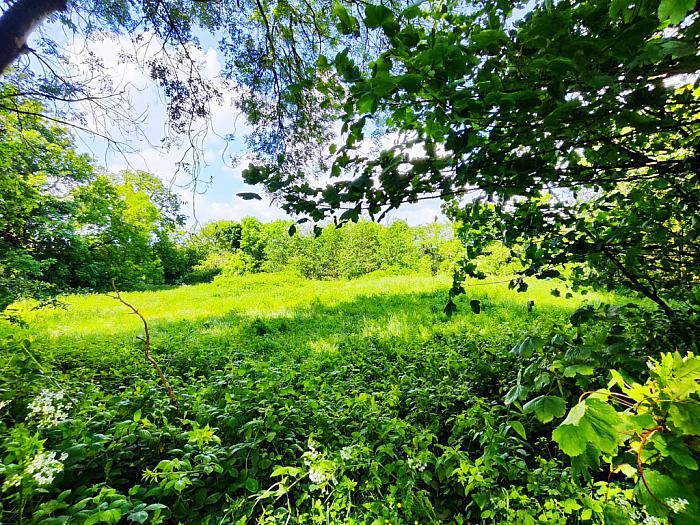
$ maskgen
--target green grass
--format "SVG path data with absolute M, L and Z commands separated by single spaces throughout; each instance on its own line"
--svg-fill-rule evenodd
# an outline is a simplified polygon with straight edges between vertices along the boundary
M 210 284 L 122 294 L 149 320 L 153 352 L 172 384 L 183 411 L 176 415 L 153 369 L 144 360 L 140 320 L 115 299 L 102 295 L 63 297 L 63 308 L 32 310 L 32 304 L 18 305 L 29 326 L 14 335 L 33 338 L 31 349 L 52 376 L 36 369 L 17 344 L 4 355 L 3 375 L 23 367 L 22 377 L 13 378 L 11 409 L 15 424 L 6 449 L 21 441 L 27 462 L 42 448 L 67 454 L 64 469 L 48 491 L 31 495 L 32 509 L 19 510 L 14 500 L 6 504 L 11 516 L 39 512 L 74 523 L 109 512 L 167 523 L 249 524 L 310 523 L 372 525 L 457 524 L 491 522 L 480 512 L 495 508 L 504 524 L 535 517 L 541 521 L 565 523 L 563 506 L 547 510 L 553 493 L 560 501 L 583 501 L 586 493 L 553 458 L 549 429 L 502 400 L 524 362 L 509 350 L 527 335 L 550 334 L 553 327 L 563 326 L 582 299 L 551 296 L 555 282 L 533 282 L 525 294 L 508 290 L 506 284 L 469 283 L 453 317 L 443 314 L 451 278 L 427 275 L 369 276 L 354 281 L 316 282 L 280 274 L 258 274 Z M 44 388 L 65 389 L 71 417 L 57 426 L 28 431 L 25 426 L 28 403 Z M 471 299 L 481 300 L 482 312 L 475 315 L 468 306 Z M 595 303 L 612 297 L 590 294 L 585 300 Z M 532 313 L 526 309 L 529 300 L 536 302 Z M 517 424 L 527 438 L 512 431 Z M 312 472 L 325 472 L 321 482 Z M 504 489 L 514 497 L 504 501 Z
M 234 278 L 225 282 L 176 287 L 160 291 L 122 293 L 122 297 L 138 309 L 149 322 L 155 354 L 164 354 L 167 365 L 196 370 L 199 363 L 203 372 L 224 364 L 231 355 L 257 353 L 261 359 L 293 359 L 324 352 L 351 351 L 352 341 L 358 338 L 399 339 L 412 342 L 428 340 L 437 333 L 468 335 L 508 350 L 514 341 L 553 323 L 562 322 L 580 300 L 578 296 L 569 299 L 551 296 L 550 291 L 557 284 L 548 282 L 534 282 L 525 293 L 517 293 L 502 283 L 493 284 L 477 281 L 467 285 L 467 296 L 457 300 L 459 311 L 450 318 L 442 313 L 451 281 L 447 275 L 372 276 L 350 281 L 310 281 L 285 274 L 258 274 Z M 50 354 L 60 368 L 84 367 L 94 370 L 107 370 L 141 357 L 135 336 L 142 332 L 141 322 L 127 308 L 111 297 L 101 295 L 70 295 L 62 298 L 62 308 L 34 310 L 25 304 L 23 318 L 28 322 L 38 352 Z M 474 315 L 467 304 L 470 299 L 480 299 L 483 313 Z M 610 298 L 591 293 L 586 299 L 593 302 Z M 536 302 L 533 312 L 526 311 L 528 300 Z

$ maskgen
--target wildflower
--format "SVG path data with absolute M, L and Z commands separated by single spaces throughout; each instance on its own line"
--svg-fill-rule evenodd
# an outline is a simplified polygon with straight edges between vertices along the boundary
M 321 468 L 315 466 L 310 469 L 309 474 L 309 480 L 318 485 L 322 484 L 326 480 L 328 476 Z
M 427 466 L 425 462 L 421 461 L 420 459 L 408 458 L 408 459 L 407 463 L 410 468 L 414 468 L 415 470 L 419 472 L 423 472 Z
M 65 452 L 57 459 L 55 451 L 53 452 L 43 452 L 36 454 L 25 468 L 25 473 L 31 476 L 38 485 L 48 485 L 52 483 L 55 475 L 63 471 L 63 462 L 68 456 Z
M 3 485 L 3 490 L 8 490 L 8 489 L 13 487 L 17 487 L 21 484 L 22 478 L 23 477 L 19 474 L 15 474 L 6 479 L 6 480 Z
M 347 447 L 343 447 L 340 451 L 340 458 L 346 461 L 350 460 L 352 457 L 352 447 L 348 446 Z
M 309 454 L 313 457 L 317 456 L 318 454 L 316 447 L 316 443 L 311 436 L 308 440 L 308 442 Z
M 647 516 L 642 523 L 642 525 L 661 525 L 661 523 L 656 517 L 652 516 Z
M 68 402 L 64 401 L 65 395 L 65 391 L 59 391 L 53 392 L 44 388 L 40 393 L 28 406 L 30 412 L 26 419 L 36 419 L 39 426 L 47 427 L 53 426 L 66 419 L 67 419 L 70 406 Z
M 683 511 L 687 507 L 689 503 L 687 499 L 681 498 L 673 498 L 665 500 L 667 504 L 674 513 L 679 513 Z

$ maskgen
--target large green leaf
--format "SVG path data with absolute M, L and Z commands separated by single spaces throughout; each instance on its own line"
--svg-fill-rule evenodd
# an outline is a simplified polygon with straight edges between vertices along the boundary
M 532 355 L 532 353 L 540 347 L 540 343 L 539 339 L 529 336 L 525 337 L 521 342 L 514 346 L 510 352 L 526 358 Z
M 601 453 L 611 455 L 616 453 L 621 437 L 619 430 L 622 425 L 622 418 L 609 404 L 602 400 L 594 397 L 589 397 L 572 408 L 567 417 L 553 433 L 553 438 L 559 445 L 563 452 L 572 457 L 582 454 L 590 444 Z
M 365 16 L 364 23 L 366 27 L 371 28 L 383 27 L 387 23 L 391 22 L 394 18 L 392 11 L 384 5 L 367 5 L 365 8 Z
M 673 425 L 680 433 L 688 435 L 696 435 L 700 436 L 700 403 L 693 400 L 688 400 L 683 402 L 674 402 L 669 408 L 669 413 Z
M 505 404 L 507 405 L 524 398 L 528 394 L 529 390 L 527 387 L 519 383 L 510 388 L 504 399 Z
M 566 412 L 566 403 L 561 397 L 555 396 L 546 396 L 542 395 L 530 401 L 523 406 L 523 411 L 525 414 L 534 412 L 537 419 L 544 423 L 546 423 L 557 417 L 563 417 Z
M 677 24 L 683 20 L 695 7 L 695 0 L 661 0 L 658 10 L 658 16 L 661 21 L 669 19 L 672 24 Z

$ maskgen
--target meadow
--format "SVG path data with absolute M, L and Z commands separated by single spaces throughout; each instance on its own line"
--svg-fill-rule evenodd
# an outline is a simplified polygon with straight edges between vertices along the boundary
M 546 282 L 537 282 L 524 294 L 509 290 L 504 283 L 490 284 L 486 281 L 467 282 L 468 296 L 459 300 L 459 315 L 447 316 L 443 311 L 451 281 L 450 276 L 423 274 L 387 275 L 378 272 L 360 279 L 340 281 L 312 281 L 287 273 L 234 276 L 214 283 L 169 287 L 156 291 L 121 293 L 122 297 L 137 308 L 149 323 L 154 351 L 173 374 L 200 374 L 225 366 L 237 355 L 249 355 L 262 362 L 268 360 L 307 361 L 321 355 L 347 354 L 371 340 L 418 345 L 440 336 L 458 336 L 506 354 L 513 344 L 529 334 L 565 321 L 581 297 L 555 297 L 549 292 L 556 286 Z M 81 370 L 80 373 L 109 375 L 109 371 L 128 362 L 135 367 L 142 360 L 141 343 L 136 337 L 144 332 L 141 322 L 110 293 L 64 296 L 56 309 L 33 309 L 34 303 L 24 304 L 22 317 L 27 322 L 38 353 L 65 369 Z M 474 298 L 481 302 L 484 315 L 473 315 L 468 304 Z M 591 294 L 588 301 L 599 303 L 610 296 Z M 533 312 L 528 312 L 527 303 L 534 300 Z
M 121 294 L 150 322 L 152 351 L 173 386 L 183 412 L 176 413 L 152 368 L 144 361 L 141 323 L 125 306 L 105 294 L 65 296 L 59 309 L 33 309 L 29 302 L 20 307 L 28 328 L 11 330 L 17 359 L 5 354 L 4 377 L 21 362 L 23 376 L 12 388 L 17 406 L 28 403 L 38 386 L 62 396 L 55 403 L 71 416 L 59 422 L 15 427 L 13 437 L 24 455 L 52 450 L 65 455 L 51 487 L 22 491 L 4 515 L 22 523 L 158 523 L 470 523 L 490 518 L 503 523 L 539 515 L 563 524 L 581 506 L 578 486 L 562 479 L 565 468 L 552 458 L 542 425 L 500 401 L 518 373 L 518 358 L 510 349 L 525 336 L 567 323 L 572 308 L 581 298 L 553 297 L 551 282 L 535 282 L 525 294 L 509 290 L 504 283 L 473 282 L 452 317 L 442 312 L 451 282 L 449 276 L 375 274 L 349 281 L 312 281 L 282 273 L 240 276 L 204 284 Z M 481 300 L 482 313 L 472 313 L 468 300 Z M 37 411 L 27 409 L 23 415 L 31 422 Z M 588 301 L 601 301 L 604 296 L 591 295 Z M 554 493 L 559 504 L 547 503 Z

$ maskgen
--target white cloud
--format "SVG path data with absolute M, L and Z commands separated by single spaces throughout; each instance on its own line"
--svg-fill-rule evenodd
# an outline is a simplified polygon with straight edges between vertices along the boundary
M 112 86 L 104 86 L 105 91 L 125 91 L 126 97 L 120 106 L 84 103 L 78 107 L 85 112 L 88 128 L 111 137 L 123 144 L 119 148 L 94 135 L 78 132 L 79 148 L 96 156 L 97 162 L 113 172 L 129 169 L 145 170 L 162 178 L 186 203 L 182 211 L 190 216 L 189 225 L 193 226 L 215 220 L 239 220 L 246 216 L 254 216 L 264 221 L 290 218 L 265 195 L 262 201 L 246 201 L 234 195 L 239 192 L 260 190 L 247 188 L 242 179 L 241 170 L 247 162 L 243 137 L 251 131 L 235 104 L 238 95 L 234 85 L 224 83 L 219 76 L 222 68 L 220 52 L 212 46 L 204 49 L 189 48 L 190 55 L 200 63 L 200 73 L 207 81 L 218 83 L 223 99 L 212 103 L 210 119 L 196 143 L 199 165 L 198 179 L 202 182 L 196 191 L 208 188 L 204 194 L 191 191 L 192 175 L 178 167 L 182 161 L 191 161 L 186 142 L 174 143 L 168 148 L 160 143 L 161 138 L 167 136 L 166 100 L 144 66 L 161 48 L 161 43 L 153 34 L 145 34 L 137 44 L 129 35 L 103 34 L 98 42 L 65 36 L 64 47 L 70 60 L 66 67 L 79 74 L 88 71 L 89 60 L 98 60 L 106 66 L 104 72 Z M 442 219 L 439 202 L 425 201 L 418 204 L 406 205 L 390 214 L 391 218 L 402 219 L 413 225 L 431 223 L 436 216 Z M 361 149 L 367 154 L 374 148 L 387 147 L 403 139 L 396 134 L 387 134 L 378 141 L 366 140 Z M 142 117 L 138 126 L 119 126 L 119 115 L 126 120 L 127 115 Z M 409 149 L 410 156 L 420 156 L 423 150 L 417 145 Z M 322 186 L 331 181 L 324 173 L 314 182 Z M 231 156 L 241 156 L 241 164 L 234 166 Z
M 187 202 L 186 210 L 190 215 L 189 227 L 194 228 L 212 221 L 225 220 L 233 220 L 238 221 L 245 217 L 252 216 L 266 222 L 282 219 L 287 220 L 291 219 L 284 211 L 270 203 L 269 199 L 265 198 L 261 200 L 245 200 L 234 195 L 229 195 L 225 197 L 211 193 L 198 194 L 182 191 L 180 197 Z
M 423 201 L 419 203 L 411 203 L 402 205 L 399 209 L 388 214 L 388 220 L 394 219 L 403 220 L 410 226 L 416 226 L 425 225 L 434 222 L 446 222 L 448 218 L 441 212 L 441 202 L 439 199 Z

